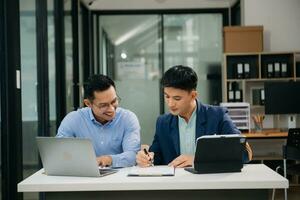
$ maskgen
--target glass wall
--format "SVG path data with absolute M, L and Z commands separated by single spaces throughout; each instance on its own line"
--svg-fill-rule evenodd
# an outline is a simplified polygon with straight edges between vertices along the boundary
M 66 97 L 65 95 L 66 101 L 66 105 L 67 113 L 74 110 L 73 95 L 73 53 L 72 55 L 73 51 L 72 30 L 72 26 L 71 5 L 71 0 L 65 0 L 64 3 L 65 17 L 64 15 L 65 35 L 65 47 L 66 75 Z
M 56 98 L 55 79 L 55 37 L 54 16 L 54 0 L 47 0 L 48 6 L 48 35 L 48 66 L 49 70 L 48 74 L 49 80 L 49 103 L 50 123 L 51 126 L 50 131 L 50 135 L 53 136 L 56 134 L 56 101 L 55 96 Z
M 203 103 L 218 104 L 221 100 L 221 73 L 222 51 L 222 14 L 180 14 L 158 15 L 132 15 L 110 15 L 100 16 L 99 24 L 100 46 L 101 70 L 104 74 L 108 74 L 116 81 L 118 93 L 122 99 L 121 106 L 129 109 L 136 113 L 139 119 L 141 126 L 142 142 L 150 144 L 152 141 L 155 129 L 155 122 L 157 117 L 160 113 L 160 98 L 159 81 L 161 77 L 162 62 L 164 61 L 164 71 L 175 65 L 186 65 L 192 67 L 196 72 L 199 78 L 198 87 L 199 98 Z M 159 29 L 163 23 L 163 30 Z M 164 113 L 168 111 L 166 105 Z M 163 45 L 164 52 L 161 51 Z
M 142 143 L 151 143 L 153 138 L 155 127 L 156 117 L 160 114 L 159 103 L 159 95 L 160 61 L 159 57 L 161 53 L 160 51 L 161 39 L 159 34 L 160 22 L 160 16 L 156 15 L 139 15 L 137 16 L 115 15 L 113 16 L 100 16 L 100 31 L 104 47 L 104 52 L 102 62 L 103 67 L 109 76 L 113 78 L 116 83 L 117 91 L 122 100 L 120 106 L 132 111 L 138 116 L 141 127 Z
M 36 15 L 35 0 L 21 0 L 20 3 L 20 30 L 21 40 L 20 38 L 21 46 L 21 61 L 22 65 L 21 70 L 21 80 L 22 88 L 21 92 L 22 96 L 22 121 L 23 143 L 23 173 L 24 179 L 33 173 L 38 170 L 38 152 L 35 140 L 35 138 L 38 134 L 37 132 L 38 128 L 37 115 L 37 74 L 36 51 Z M 24 199 L 38 199 L 38 194 L 34 193 L 24 193 Z
M 221 101 L 221 73 L 222 51 L 222 14 L 191 14 L 189 15 L 164 15 L 164 65 L 166 70 L 175 65 L 185 65 L 193 68 L 197 73 L 199 79 L 198 82 L 198 92 L 200 101 L 204 103 L 217 104 Z

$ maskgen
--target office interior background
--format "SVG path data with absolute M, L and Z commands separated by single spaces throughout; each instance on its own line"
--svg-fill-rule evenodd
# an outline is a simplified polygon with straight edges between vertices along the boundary
M 222 101 L 222 89 L 223 27 L 231 25 L 264 25 L 264 51 L 300 51 L 300 45 L 300 1 L 296 0 L 187 0 L 183 1 L 179 0 L 59 0 L 0 0 L 0 17 L 1 111 L 1 183 L 1 192 L 0 199 L 40 199 L 39 194 L 19 194 L 16 188 L 18 183 L 41 167 L 35 140 L 35 136 L 55 136 L 57 128 L 66 114 L 82 106 L 83 84 L 90 75 L 100 73 L 109 75 L 116 83 L 117 92 L 121 99 L 121 106 L 131 110 L 137 114 L 141 125 L 142 143 L 151 144 L 155 128 L 155 122 L 158 115 L 167 112 L 159 85 L 162 73 L 172 66 L 180 64 L 193 67 L 199 78 L 198 87 L 199 97 L 202 102 L 217 105 Z M 273 126 L 270 120 L 269 126 Z

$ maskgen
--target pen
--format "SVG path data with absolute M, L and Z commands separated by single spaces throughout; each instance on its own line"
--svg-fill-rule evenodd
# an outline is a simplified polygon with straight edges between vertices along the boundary
M 145 154 L 148 156 L 149 156 L 150 160 L 149 161 L 151 162 L 151 166 L 153 166 L 153 161 L 150 156 L 148 151 L 144 148 L 145 149 L 143 149 Z

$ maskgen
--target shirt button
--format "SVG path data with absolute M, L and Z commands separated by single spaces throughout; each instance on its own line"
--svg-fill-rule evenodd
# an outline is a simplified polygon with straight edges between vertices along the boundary
M 102 142 L 101 140 L 101 144 L 104 144 L 103 140 Z

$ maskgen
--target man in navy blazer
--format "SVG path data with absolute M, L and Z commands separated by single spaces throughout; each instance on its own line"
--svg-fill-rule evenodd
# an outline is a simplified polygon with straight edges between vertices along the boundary
M 223 134 L 240 134 L 240 132 L 232 122 L 227 113 L 227 109 L 217 106 L 205 105 L 198 101 L 196 88 L 198 79 L 195 71 L 188 67 L 182 66 L 174 66 L 165 72 L 161 82 L 164 92 L 165 101 L 169 109 L 170 113 L 159 116 L 156 125 L 156 130 L 153 142 L 148 152 L 145 150 L 139 151 L 136 157 L 137 164 L 142 167 L 150 166 L 154 160 L 155 165 L 171 165 L 175 167 L 183 167 L 192 166 L 194 161 L 194 154 L 196 146 L 195 142 L 197 138 L 204 135 Z M 250 147 L 247 143 L 246 148 L 246 158 L 243 160 L 250 160 L 252 156 L 252 152 Z

